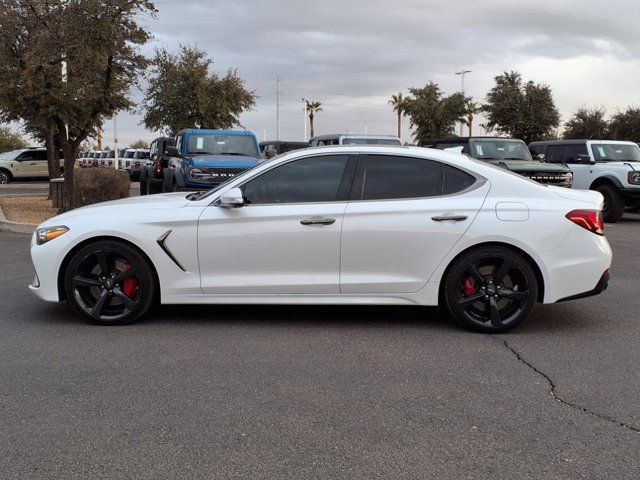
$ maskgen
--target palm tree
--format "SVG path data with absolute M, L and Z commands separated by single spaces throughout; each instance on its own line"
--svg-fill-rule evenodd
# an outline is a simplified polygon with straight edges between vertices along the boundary
M 388 103 L 392 105 L 393 109 L 397 114 L 397 126 L 398 138 L 402 137 L 401 136 L 401 129 L 402 115 L 406 112 L 407 102 L 408 98 L 403 96 L 402 92 L 400 92 L 396 95 L 392 95 Z
M 472 135 L 472 127 L 473 123 L 474 115 L 481 112 L 482 108 L 478 106 L 477 102 L 473 102 L 471 98 L 465 100 L 465 110 L 466 120 L 463 122 L 467 124 L 469 132 L 469 137 L 473 136 Z
M 310 127 L 310 137 L 314 137 L 314 119 L 316 113 L 323 110 L 320 102 L 311 102 L 305 99 L 306 106 L 305 108 L 309 115 Z

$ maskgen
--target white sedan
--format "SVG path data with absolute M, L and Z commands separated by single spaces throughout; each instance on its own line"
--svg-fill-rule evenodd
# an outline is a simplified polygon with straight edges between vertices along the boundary
M 165 304 L 315 304 L 438 305 L 465 327 L 486 332 L 502 332 L 517 326 L 529 316 L 536 302 L 550 303 L 597 294 L 607 287 L 612 253 L 604 234 L 601 212 L 603 200 L 599 193 L 543 186 L 499 168 L 453 153 L 413 147 L 340 146 L 304 149 L 276 157 L 208 192 L 178 193 L 131 198 L 78 209 L 48 220 L 34 232 L 31 252 L 37 275 L 30 289 L 45 301 L 65 301 L 90 322 L 101 324 L 125 324 L 142 317 L 155 300 Z

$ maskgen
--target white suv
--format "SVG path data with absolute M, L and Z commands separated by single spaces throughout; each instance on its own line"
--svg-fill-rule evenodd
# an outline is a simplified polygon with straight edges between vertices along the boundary
M 616 223 L 623 215 L 626 207 L 637 211 L 640 207 L 640 147 L 636 143 L 625 141 L 597 140 L 564 140 L 554 141 L 533 142 L 528 146 L 534 157 L 544 155 L 545 162 L 566 164 L 573 172 L 573 188 L 595 190 L 601 193 L 604 197 L 604 204 L 603 215 L 606 222 Z
M 0 154 L 0 184 L 5 184 L 15 179 L 28 178 L 48 178 L 48 166 L 46 149 L 42 148 L 30 148 L 11 151 Z

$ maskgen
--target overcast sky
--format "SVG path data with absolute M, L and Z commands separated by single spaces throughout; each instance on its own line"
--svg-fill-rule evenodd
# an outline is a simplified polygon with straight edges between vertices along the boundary
M 631 104 L 640 105 L 638 82 L 640 78 L 640 2 L 629 0 L 604 2 L 593 0 L 458 0 L 453 2 L 406 0 L 369 0 L 365 2 L 286 0 L 157 0 L 158 18 L 143 20 L 155 38 L 143 50 L 151 56 L 155 47 L 164 46 L 173 51 L 180 43 L 199 46 L 215 61 L 214 70 L 222 74 L 229 68 L 236 68 L 249 89 L 255 90 L 259 98 L 255 109 L 242 115 L 242 124 L 261 138 L 276 138 L 276 77 L 282 76 L 281 139 L 300 140 L 303 136 L 302 97 L 322 102 L 325 110 L 316 116 L 316 133 L 359 132 L 394 134 L 396 129 L 395 115 L 386 103 L 391 95 L 435 80 L 447 94 L 460 90 L 460 77 L 453 74 L 463 69 L 472 70 L 465 80 L 465 92 L 482 102 L 496 75 L 506 70 L 519 70 L 525 78 L 550 85 L 564 122 L 580 106 L 605 106 L 610 114 Z M 150 140 L 156 135 L 140 126 L 140 115 L 119 114 L 120 145 L 142 138 Z M 112 122 L 106 122 L 105 144 L 113 144 Z M 410 140 L 408 121 L 404 120 L 403 139 Z

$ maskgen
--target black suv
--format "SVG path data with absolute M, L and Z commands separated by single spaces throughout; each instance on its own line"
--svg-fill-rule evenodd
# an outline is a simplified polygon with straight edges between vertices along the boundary
M 518 174 L 543 184 L 565 187 L 570 187 L 572 183 L 572 173 L 566 166 L 562 165 L 545 163 L 542 161 L 533 159 L 525 142 L 518 139 L 499 137 L 445 137 L 439 138 L 424 139 L 420 145 L 426 147 L 454 151 L 465 154 L 473 158 L 487 162 Z
M 164 170 L 168 165 L 170 157 L 167 153 L 166 149 L 175 145 L 175 139 L 172 137 L 158 137 L 151 142 L 150 149 L 149 165 L 140 168 L 140 194 L 143 195 L 161 193 L 164 176 Z

